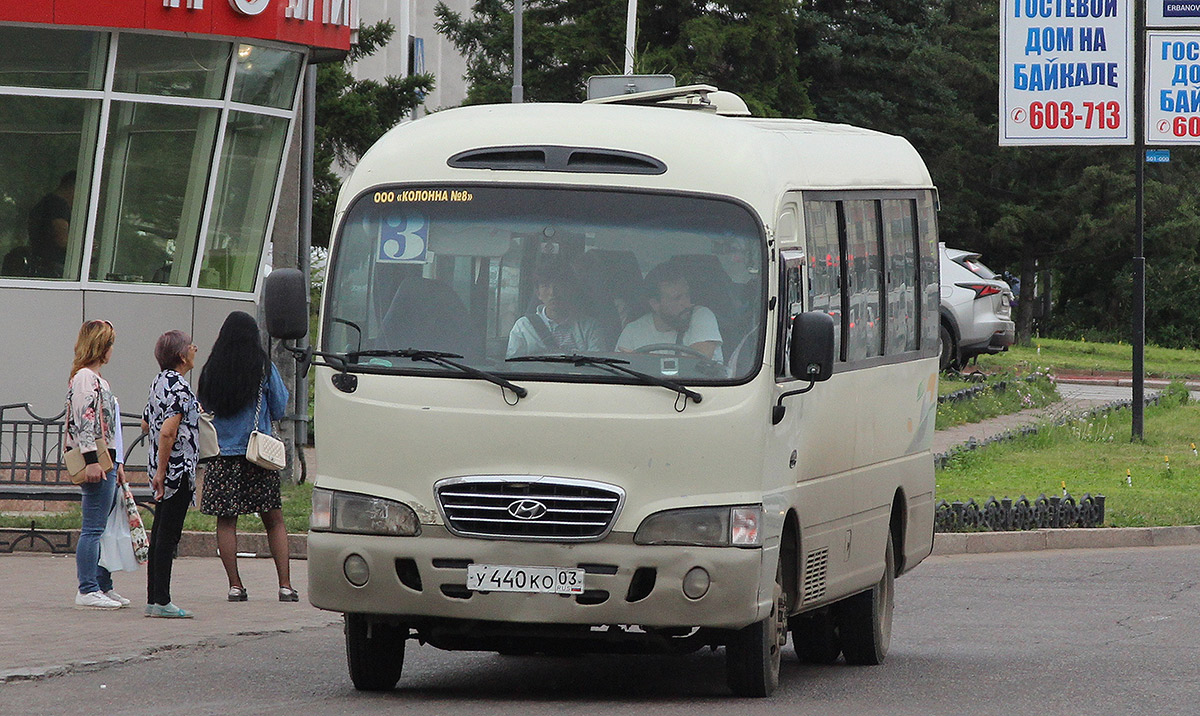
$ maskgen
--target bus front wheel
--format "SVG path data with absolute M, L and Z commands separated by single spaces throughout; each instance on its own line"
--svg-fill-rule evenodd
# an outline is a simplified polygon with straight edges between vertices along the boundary
M 786 643 L 788 626 L 788 600 L 783 585 L 782 569 L 777 567 L 774 588 L 774 598 L 771 613 L 763 620 L 737 631 L 726 645 L 727 684 L 736 696 L 753 697 L 767 697 L 778 687 L 783 647 Z
M 365 614 L 346 613 L 344 626 L 347 658 L 350 676 L 355 688 L 361 691 L 388 691 L 394 688 L 402 673 L 406 640 L 408 631 L 406 627 L 380 622 L 371 622 Z
M 843 654 L 848 665 L 877 665 L 883 663 L 890 645 L 894 600 L 895 560 L 893 541 L 889 530 L 885 551 L 885 570 L 879 582 L 868 591 L 852 596 L 834 606 Z

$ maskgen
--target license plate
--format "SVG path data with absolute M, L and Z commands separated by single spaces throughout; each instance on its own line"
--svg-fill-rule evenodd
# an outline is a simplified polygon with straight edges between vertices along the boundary
M 579 594 L 583 592 L 584 570 L 579 568 L 469 564 L 467 570 L 467 588 L 474 591 L 519 592 L 528 593 Z

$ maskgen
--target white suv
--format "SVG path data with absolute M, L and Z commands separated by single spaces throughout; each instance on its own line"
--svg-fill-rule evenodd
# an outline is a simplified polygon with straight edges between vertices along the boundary
M 1013 294 L 1009 286 L 979 260 L 981 254 L 947 247 L 944 243 L 939 243 L 941 281 L 940 302 L 941 369 L 959 369 L 971 358 L 984 353 L 992 354 L 1006 351 L 1015 341 L 1015 325 L 1011 318 Z

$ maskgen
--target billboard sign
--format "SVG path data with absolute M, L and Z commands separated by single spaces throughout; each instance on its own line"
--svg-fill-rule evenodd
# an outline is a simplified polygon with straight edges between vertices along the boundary
M 999 144 L 1003 146 L 1040 145 L 1120 145 L 1133 143 L 1133 33 L 1135 5 L 1134 0 L 1001 0 L 999 123 Z
M 1146 143 L 1156 145 L 1185 144 L 1200 144 L 1200 31 L 1149 31 L 1147 35 L 1147 46 L 1145 111 Z
M 1146 22 L 1148 28 L 1183 27 L 1200 28 L 1200 3 L 1196 0 L 1147 0 L 1147 9 Z

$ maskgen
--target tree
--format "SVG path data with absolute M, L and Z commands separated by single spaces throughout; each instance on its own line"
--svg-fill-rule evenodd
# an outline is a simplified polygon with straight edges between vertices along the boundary
M 332 228 L 334 208 L 341 182 L 336 170 L 338 166 L 352 166 L 375 141 L 421 103 L 425 94 L 434 88 L 433 75 L 419 74 L 401 78 L 389 75 L 382 83 L 370 79 L 358 80 L 349 73 L 349 66 L 357 60 L 371 55 L 390 41 L 396 29 L 389 21 L 381 21 L 373 25 L 360 27 L 357 38 L 344 62 L 323 64 L 317 71 L 314 164 L 313 242 L 319 245 L 326 245 Z
M 680 84 L 707 82 L 738 92 L 757 115 L 806 116 L 812 109 L 799 76 L 792 36 L 797 16 L 794 4 L 786 0 L 729 0 L 723 3 L 699 3 L 688 0 L 654 0 L 638 4 L 638 49 L 636 72 L 673 73 Z M 522 81 L 526 102 L 574 102 L 582 100 L 588 75 L 623 73 L 626 3 L 619 0 L 528 0 L 524 4 Z M 437 3 L 435 27 L 467 57 L 468 104 L 509 102 L 511 98 L 513 58 L 512 4 L 503 0 L 475 0 L 469 19 L 451 10 L 443 3 Z
M 1132 306 L 1131 258 L 1134 252 L 1134 159 L 1130 148 L 998 147 L 999 0 L 724 0 L 719 4 L 669 0 L 639 2 L 638 72 L 672 72 L 680 82 L 709 82 L 742 94 L 755 114 L 806 117 L 863 126 L 907 137 L 925 159 L 940 197 L 939 230 L 951 246 L 980 251 L 992 268 L 1009 268 L 1022 276 L 1017 335 L 1025 342 L 1033 335 L 1035 274 L 1054 277 L 1055 323 L 1042 318 L 1038 330 L 1127 338 Z M 1200 256 L 1200 203 L 1190 188 L 1200 183 L 1200 164 L 1183 149 L 1174 152 L 1171 165 L 1148 168 L 1146 188 L 1147 336 L 1164 345 L 1200 345 L 1200 272 L 1191 267 Z M 624 3 L 611 0 L 526 0 L 524 86 L 531 101 L 578 101 L 588 74 L 622 72 Z M 469 103 L 509 101 L 512 69 L 512 21 L 510 0 L 477 0 L 468 19 L 438 4 L 438 28 L 468 57 Z

